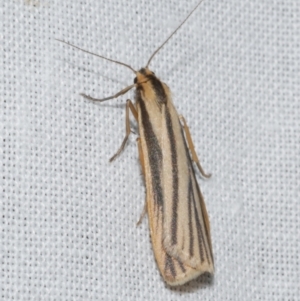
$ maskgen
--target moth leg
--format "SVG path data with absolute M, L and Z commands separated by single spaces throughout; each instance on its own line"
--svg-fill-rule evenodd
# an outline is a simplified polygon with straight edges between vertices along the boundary
M 196 164 L 200 172 L 203 177 L 207 178 L 211 177 L 211 174 L 206 174 L 200 164 L 200 162 L 196 152 L 194 146 L 191 136 L 190 131 L 185 119 L 181 114 L 179 117 L 179 118 L 183 123 L 183 128 L 185 132 L 186 139 L 190 150 L 191 151 L 192 159 Z
M 137 141 L 138 149 L 139 156 L 142 172 L 145 179 L 145 173 L 144 158 L 143 152 L 141 146 L 140 138 L 137 138 L 136 141 Z
M 143 219 L 147 212 L 147 205 L 146 200 L 144 206 L 142 213 L 141 211 L 141 213 L 140 217 L 136 225 L 137 226 L 139 226 L 141 223 Z
M 136 142 L 137 141 L 139 156 L 142 172 L 145 179 L 145 172 L 144 159 L 143 152 L 141 146 L 140 138 L 137 138 Z M 147 212 L 147 202 L 145 201 L 144 207 L 139 219 L 137 223 L 137 227 L 142 221 Z
M 120 147 L 116 153 L 116 154 L 111 157 L 109 161 L 112 162 L 123 150 L 125 146 L 129 136 L 131 132 L 130 126 L 129 111 L 130 110 L 137 121 L 138 117 L 138 114 L 133 104 L 129 98 L 126 103 L 126 115 L 125 119 L 126 127 L 126 135 Z

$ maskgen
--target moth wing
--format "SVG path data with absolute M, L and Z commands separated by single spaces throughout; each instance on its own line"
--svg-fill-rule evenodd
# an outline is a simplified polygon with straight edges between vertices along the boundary
M 209 221 L 203 198 L 196 180 L 195 174 L 178 115 L 171 101 L 163 106 L 162 138 L 162 177 L 164 201 L 163 220 L 163 246 L 168 255 L 197 271 L 199 275 L 206 272 L 213 273 L 213 259 L 210 235 Z
M 179 258 L 175 258 L 166 251 L 163 240 L 164 236 L 163 223 L 164 209 L 160 202 L 155 201 L 156 197 L 156 189 L 155 184 L 151 176 L 150 167 L 147 160 L 148 156 L 143 153 L 140 153 L 140 157 L 141 165 L 144 166 L 145 172 L 145 178 L 147 194 L 146 193 L 147 205 L 147 210 L 149 222 L 152 245 L 156 261 L 161 274 L 167 283 L 172 286 L 181 285 L 197 277 L 203 273 L 203 271 L 195 269 L 188 265 Z
M 141 100 L 137 104 L 139 118 L 140 130 L 139 151 L 141 164 L 145 179 L 146 188 L 147 210 L 152 244 L 155 257 L 158 267 L 164 279 L 168 284 L 173 286 L 177 285 L 181 285 L 197 277 L 203 273 L 203 270 L 198 270 L 185 263 L 179 256 L 175 257 L 166 249 L 164 241 L 165 235 L 164 223 L 165 215 L 165 203 L 163 189 L 163 178 L 164 171 L 163 166 L 164 156 L 167 155 L 163 149 L 163 143 L 164 136 L 161 136 L 164 110 L 164 104 L 161 109 L 153 102 Z

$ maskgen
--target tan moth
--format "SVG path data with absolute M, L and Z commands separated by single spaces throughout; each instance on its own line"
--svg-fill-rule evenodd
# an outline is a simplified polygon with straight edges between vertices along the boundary
M 97 99 L 84 94 L 82 96 L 94 102 L 101 102 L 116 98 L 135 87 L 135 103 L 128 99 L 126 105 L 126 135 L 119 150 L 111 159 L 111 161 L 119 155 L 125 146 L 131 132 L 129 118 L 131 111 L 138 124 L 139 136 L 137 140 L 140 160 L 146 187 L 146 202 L 153 249 L 158 267 L 165 281 L 172 286 L 181 285 L 205 273 L 214 274 L 214 265 L 209 220 L 204 200 L 196 180 L 193 164 L 194 161 L 203 177 L 209 177 L 202 169 L 192 141 L 189 129 L 184 118 L 178 114 L 173 104 L 169 87 L 157 77 L 149 68 L 149 64 L 158 51 L 162 48 L 200 5 L 201 1 L 197 5 L 177 28 L 157 50 L 152 54 L 145 67 L 137 71 L 129 65 L 89 52 L 64 41 L 60 41 L 83 51 L 107 60 L 127 67 L 135 73 L 134 83 L 112 96 L 101 99 Z

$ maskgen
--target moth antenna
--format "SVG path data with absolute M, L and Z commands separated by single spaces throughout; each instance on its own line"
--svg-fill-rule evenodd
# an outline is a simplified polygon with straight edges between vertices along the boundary
M 116 63 L 124 66 L 130 69 L 136 74 L 138 72 L 134 70 L 130 65 L 114 60 L 105 57 L 91 52 L 74 45 L 70 43 L 59 39 L 54 39 L 60 42 L 64 43 L 72 47 L 80 50 L 86 53 L 99 57 L 108 61 Z
M 201 0 L 196 6 L 188 15 L 184 20 L 173 32 L 163 43 L 163 44 L 156 49 L 151 56 L 147 63 L 146 67 L 147 69 L 150 63 L 153 58 L 158 52 L 171 38 L 181 27 L 189 18 L 198 7 L 204 0 Z

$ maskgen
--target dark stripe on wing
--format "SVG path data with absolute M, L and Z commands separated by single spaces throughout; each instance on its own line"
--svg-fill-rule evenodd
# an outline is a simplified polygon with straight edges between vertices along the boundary
M 190 232 L 188 237 L 189 241 L 189 253 L 192 258 L 194 255 L 194 238 L 193 227 L 192 220 L 193 222 L 192 215 L 192 200 L 191 193 L 193 189 L 192 186 L 192 181 L 190 177 L 189 180 L 189 192 L 188 209 L 189 227 L 189 232 Z
M 210 262 L 210 258 L 211 252 L 210 248 L 206 245 L 204 237 L 203 229 L 202 229 L 199 217 L 199 213 L 197 209 L 194 192 L 196 191 L 200 199 L 202 196 L 196 180 L 192 162 L 189 154 L 189 150 L 184 139 L 188 163 L 189 165 L 189 209 L 188 214 L 189 214 L 190 246 L 190 255 L 194 257 L 194 237 L 192 219 L 193 221 L 192 210 L 193 205 L 197 232 L 199 247 L 200 256 L 203 263 L 204 259 L 204 253 L 209 264 Z M 197 187 L 193 187 L 193 182 L 194 180 L 194 185 Z M 209 235 L 206 230 L 206 235 Z M 183 131 L 181 131 L 181 132 L 183 136 Z
M 190 194 L 190 196 L 192 200 L 194 207 L 194 214 L 196 223 L 196 227 L 198 236 L 198 243 L 199 251 L 201 259 L 201 262 L 205 261 L 204 260 L 203 243 L 204 245 L 203 233 L 201 227 L 201 225 L 199 219 L 199 214 L 197 210 L 197 208 L 195 202 L 194 191 L 195 190 L 191 189 Z
M 191 234 L 189 238 L 190 240 L 190 255 L 194 257 L 194 240 L 193 225 L 191 220 L 193 220 L 192 213 L 192 205 L 194 209 L 196 225 L 198 239 L 199 249 L 201 260 L 203 263 L 204 259 L 203 246 L 205 254 L 208 263 L 210 263 L 210 259 L 212 255 L 211 252 L 210 247 L 206 245 L 204 237 L 203 229 L 202 229 L 199 216 L 199 213 L 197 209 L 194 192 L 195 190 L 198 195 L 199 199 L 203 197 L 198 186 L 191 158 L 189 154 L 190 152 L 186 143 L 186 141 L 184 138 L 184 143 L 186 151 L 188 164 L 189 164 L 189 222 L 189 229 Z M 210 234 L 204 228 L 205 236 Z M 182 128 L 181 130 L 182 135 L 184 136 Z M 203 220 L 204 222 L 204 217 Z
M 196 206 L 194 194 L 194 190 L 192 188 L 192 197 L 194 205 L 195 213 L 196 226 L 198 234 L 199 248 L 201 260 L 202 262 L 205 260 L 204 255 L 206 258 L 207 262 L 210 263 L 210 255 L 209 257 L 210 252 L 206 244 L 204 236 L 203 229 L 202 229 L 199 217 L 199 213 Z M 201 197 L 200 195 L 199 197 Z M 205 255 L 204 254 L 205 251 Z
M 167 102 L 167 96 L 164 88 L 162 83 L 156 76 L 152 75 L 148 75 L 147 78 L 149 79 L 153 89 L 155 92 L 156 96 L 159 101 L 157 102 L 160 104 L 166 104 Z
M 178 262 L 180 269 L 181 267 L 182 272 L 184 272 L 185 274 L 186 270 L 182 262 L 178 260 L 176 261 Z
M 177 153 L 175 136 L 174 134 L 172 121 L 170 113 L 168 109 L 166 108 L 165 112 L 166 124 L 168 135 L 168 136 L 170 143 L 171 156 L 172 164 L 172 184 L 171 186 L 173 190 L 172 201 L 172 208 L 171 237 L 172 243 L 174 246 L 177 242 L 178 214 L 178 188 L 179 190 L 178 183 L 179 181 L 178 176 Z
M 144 130 L 144 133 L 148 151 L 149 161 L 151 172 L 151 176 L 153 189 L 153 193 L 156 204 L 163 207 L 163 192 L 161 184 L 161 176 L 162 156 L 162 152 L 157 138 L 155 134 L 144 102 L 141 96 L 139 91 L 137 91 L 136 96 L 136 101 L 139 103 L 141 111 L 141 118 Z
M 173 259 L 170 255 L 166 253 L 165 262 L 165 270 L 167 275 L 169 271 L 171 273 L 173 278 L 177 277 L 176 276 L 176 272 Z

